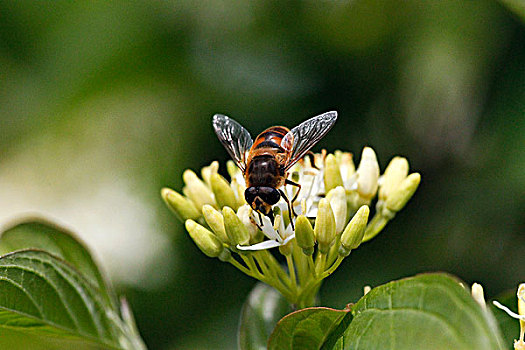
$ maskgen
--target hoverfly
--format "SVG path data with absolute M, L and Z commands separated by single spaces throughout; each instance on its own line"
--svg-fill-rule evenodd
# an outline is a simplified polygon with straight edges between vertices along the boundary
M 294 182 L 288 179 L 288 172 L 293 165 L 307 154 L 310 150 L 333 126 L 337 118 L 337 112 L 331 111 L 309 119 L 291 129 L 281 126 L 273 126 L 260 133 L 254 141 L 248 131 L 234 120 L 224 115 L 218 114 L 214 115 L 212 123 L 218 138 L 242 172 L 246 183 L 245 198 L 247 203 L 259 214 L 267 215 L 273 224 L 274 219 L 272 209 L 272 205 L 276 204 L 282 196 L 288 205 L 290 220 L 292 224 L 293 203 L 297 197 L 301 188 L 300 184 Z M 299 188 L 291 202 L 287 198 L 284 192 L 279 188 L 285 185 L 291 185 Z

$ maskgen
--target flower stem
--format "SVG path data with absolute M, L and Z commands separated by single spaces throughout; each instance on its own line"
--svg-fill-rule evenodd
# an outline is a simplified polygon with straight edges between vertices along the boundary
M 323 252 L 318 251 L 315 263 L 315 271 L 317 275 L 319 275 L 324 271 L 326 260 L 326 254 L 321 253 Z
M 312 255 L 311 254 L 308 258 L 308 265 L 312 273 L 314 279 L 317 279 L 317 275 Z
M 267 257 L 261 252 L 255 252 L 254 256 L 257 262 L 263 271 L 263 273 L 267 278 L 267 279 L 271 285 L 276 287 L 276 289 L 285 290 L 291 290 L 290 286 L 286 285 L 284 281 L 281 278 L 280 280 L 278 272 L 282 269 L 272 269 L 268 264 Z
M 343 261 L 344 257 L 340 256 L 339 255 L 334 263 L 333 263 L 329 269 L 328 269 L 321 275 L 320 280 L 321 280 L 327 277 L 333 273 L 341 263 Z
M 230 257 L 227 261 L 228 262 L 237 268 L 244 273 L 252 277 L 256 278 L 256 277 L 252 271 L 247 268 L 240 263 L 231 256 Z
M 292 293 L 296 295 L 297 293 L 297 282 L 294 264 L 293 261 L 291 254 L 287 254 L 286 257 L 287 263 L 291 281 L 292 283 L 292 287 L 291 289 Z
M 308 258 L 303 252 L 301 248 L 296 244 L 294 244 L 294 248 L 292 252 L 292 255 L 296 269 L 298 277 L 298 284 L 300 285 L 306 282 L 310 275 L 310 271 L 308 263 Z
M 257 267 L 253 258 L 251 255 L 246 255 L 240 254 L 241 257 L 244 261 L 250 270 L 254 275 L 254 277 L 260 280 L 263 280 L 264 276 L 259 270 Z
M 273 273 L 277 275 L 287 288 L 291 288 L 292 287 L 292 283 L 289 276 L 288 276 L 276 260 L 274 256 L 266 250 L 262 250 L 264 251 L 259 251 L 263 256 L 264 260 L 268 263 L 268 267 L 273 271 Z

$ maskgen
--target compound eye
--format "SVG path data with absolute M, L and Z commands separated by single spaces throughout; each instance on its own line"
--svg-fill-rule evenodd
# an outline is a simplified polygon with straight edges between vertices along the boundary
M 257 197 L 257 188 L 255 187 L 250 187 L 245 190 L 245 198 L 247 203 L 250 204 L 254 202 L 256 195 Z
M 280 199 L 280 194 L 278 190 L 274 188 L 270 187 L 260 187 L 259 189 L 259 193 L 262 199 L 267 203 L 271 205 L 273 205 L 277 203 Z

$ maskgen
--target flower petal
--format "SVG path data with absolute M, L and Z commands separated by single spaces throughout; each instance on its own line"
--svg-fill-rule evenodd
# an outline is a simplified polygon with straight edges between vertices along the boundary
M 290 241 L 295 238 L 295 233 L 293 233 L 293 234 L 287 237 L 286 238 L 281 244 L 284 245 L 288 243 Z
M 283 245 L 283 243 L 278 242 L 274 240 L 267 240 L 253 245 L 247 246 L 245 246 L 237 245 L 237 249 L 247 251 L 252 251 L 269 249 Z

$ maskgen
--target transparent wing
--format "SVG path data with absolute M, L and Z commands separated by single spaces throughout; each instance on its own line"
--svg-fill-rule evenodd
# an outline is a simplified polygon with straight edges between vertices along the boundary
M 238 123 L 225 115 L 217 114 L 213 116 L 212 122 L 216 135 L 217 133 L 218 138 L 242 172 L 244 173 L 246 162 L 246 152 L 251 148 L 253 141 L 248 131 Z
M 290 157 L 285 166 L 285 171 L 289 170 L 292 166 L 306 154 L 321 138 L 325 136 L 332 127 L 337 119 L 337 111 L 330 111 L 307 120 L 290 130 L 290 131 L 282 140 L 281 145 L 287 148 L 291 151 Z

